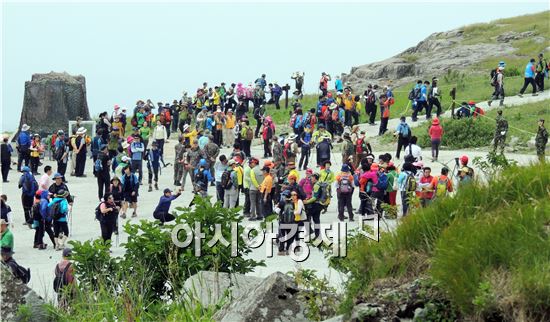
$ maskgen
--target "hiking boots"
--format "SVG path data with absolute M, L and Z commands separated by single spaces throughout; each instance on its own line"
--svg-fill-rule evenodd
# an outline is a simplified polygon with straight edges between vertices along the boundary
M 151 192 L 152 190 L 152 185 L 149 185 L 148 190 L 148 192 Z
M 134 211 L 131 217 L 133 218 L 137 217 L 137 213 L 135 212 Z
M 126 214 L 124 213 L 123 212 L 120 216 L 121 218 L 126 219 Z
M 154 186 L 155 190 L 159 190 L 158 185 L 157 181 L 156 183 L 155 181 Z

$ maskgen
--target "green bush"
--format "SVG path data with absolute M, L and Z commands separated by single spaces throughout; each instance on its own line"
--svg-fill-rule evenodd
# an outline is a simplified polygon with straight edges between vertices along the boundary
M 442 139 L 441 145 L 450 149 L 461 149 L 475 147 L 486 146 L 490 144 L 493 138 L 495 129 L 495 122 L 485 118 L 468 118 L 458 119 L 442 118 L 440 120 L 444 133 Z M 431 147 L 431 139 L 428 133 L 431 123 L 427 123 L 413 129 L 413 135 L 418 136 L 418 144 L 424 148 Z

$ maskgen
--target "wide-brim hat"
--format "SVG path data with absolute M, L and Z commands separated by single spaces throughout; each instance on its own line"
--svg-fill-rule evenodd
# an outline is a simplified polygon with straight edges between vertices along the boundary
M 84 134 L 87 132 L 87 129 L 83 127 L 80 127 L 77 131 L 76 133 L 77 135 Z
M 30 126 L 26 124 L 23 124 L 21 128 L 21 131 L 28 131 L 30 128 Z
M 186 123 L 183 127 L 183 131 L 187 131 L 185 130 L 189 129 L 189 125 L 187 124 Z

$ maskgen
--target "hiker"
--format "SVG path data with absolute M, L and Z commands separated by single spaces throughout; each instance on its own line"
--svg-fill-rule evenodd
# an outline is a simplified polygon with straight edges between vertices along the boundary
M 327 96 L 328 90 L 328 83 L 331 79 L 330 75 L 329 75 L 324 72 L 322 72 L 319 84 L 319 89 L 321 90 L 321 94 L 320 97 Z
M 154 184 L 155 190 L 159 190 L 158 185 L 158 180 L 160 165 L 160 152 L 156 141 L 151 142 L 151 149 L 147 149 L 144 156 L 144 161 L 145 159 L 147 163 L 148 175 L 148 192 L 152 192 L 152 184 L 154 180 Z
M 166 127 L 162 124 L 160 120 L 157 120 L 156 126 L 154 130 L 153 131 L 151 139 L 155 141 L 159 150 L 160 156 L 160 158 L 164 166 L 167 166 L 164 162 L 163 157 L 164 145 L 168 138 L 167 131 Z
M 54 182 L 51 177 L 53 172 L 51 166 L 48 165 L 44 167 L 44 173 L 40 178 L 38 182 L 38 188 L 41 190 L 48 190 L 48 189 Z
M 53 175 L 54 183 L 49 187 L 48 191 L 50 195 L 54 195 L 58 193 L 59 191 L 63 190 L 69 193 L 68 197 L 67 195 L 67 200 L 71 208 L 74 201 L 74 199 L 72 195 L 71 195 L 67 185 L 63 180 L 62 181 L 63 177 L 60 173 L 56 173 Z
M 394 136 L 397 136 L 398 140 L 397 145 L 396 158 L 399 159 L 400 157 L 401 150 L 403 147 L 403 151 L 409 144 L 409 141 L 412 135 L 412 132 L 410 126 L 406 123 L 406 119 L 405 115 L 400 117 L 400 122 L 397 127 L 395 133 L 394 131 Z
M 1 219 L 0 220 L 0 236 L 1 234 L 0 242 L 0 246 L 2 247 L 6 247 L 12 249 L 13 249 L 14 244 L 14 240 L 13 235 L 10 229 L 9 230 L 9 225 L 8 221 L 3 218 Z
M 96 135 L 92 140 L 91 146 L 90 149 L 92 155 L 92 159 L 94 163 L 95 162 L 100 151 L 100 147 L 105 144 L 107 144 L 107 141 L 102 138 L 104 137 L 102 137 L 104 129 L 100 128 L 99 127 L 96 131 Z M 108 129 L 105 129 L 106 132 L 108 132 Z M 98 121 L 101 122 L 102 124 L 102 121 Z
M 440 105 L 439 97 L 441 97 L 441 94 L 439 93 L 438 84 L 438 80 L 435 76 L 434 78 L 433 76 L 431 86 L 429 87 L 428 94 L 428 114 L 431 118 L 431 113 L 433 109 L 433 106 L 436 106 L 437 110 L 436 111 L 436 117 L 440 117 L 442 112 L 441 103 Z
M 386 168 L 386 172 L 388 181 L 384 202 L 392 206 L 396 206 L 397 188 L 398 186 L 397 181 L 398 175 L 397 170 L 393 162 L 389 162 Z
M 224 145 L 228 147 L 232 147 L 235 142 L 235 135 L 234 131 L 236 124 L 236 118 L 234 114 L 233 115 L 233 111 L 231 108 L 227 110 L 227 113 L 225 117 L 225 121 L 223 131 L 223 135 Z
M 263 182 L 263 175 L 258 165 L 260 161 L 256 158 L 251 158 L 249 161 L 249 168 L 250 166 L 249 175 L 249 193 L 248 191 L 250 202 L 250 220 L 258 220 L 262 219 L 261 204 L 261 194 L 259 190 L 261 182 Z
M 39 175 L 38 171 L 38 167 L 40 163 L 40 155 L 44 150 L 43 145 L 42 147 L 40 135 L 36 134 L 34 134 L 29 151 L 30 149 L 30 164 L 31 170 L 33 175 Z
M 315 173 L 301 180 L 305 180 L 309 178 L 311 186 L 313 186 L 312 191 L 308 194 L 305 190 L 307 198 L 304 200 L 304 204 L 307 214 L 308 218 L 310 218 L 313 223 L 314 231 L 315 238 L 319 238 L 320 234 L 320 216 L 321 212 L 325 206 L 330 200 L 330 195 L 328 194 L 327 185 L 319 182 L 319 174 Z
M 174 157 L 175 155 L 174 162 L 174 186 L 180 186 L 183 173 L 185 160 L 184 159 L 184 155 L 186 151 L 184 143 L 184 138 L 181 134 L 178 138 L 178 142 L 174 147 Z
M 11 145 L 8 141 L 9 141 L 9 137 L 6 135 L 3 136 L 3 141 L 2 141 L 0 154 L 1 160 L 1 164 L 2 182 L 4 183 L 8 183 L 8 177 L 9 171 L 11 167 L 12 162 L 11 157 L 13 153 L 13 149 Z
M 45 205 L 47 210 L 48 196 L 49 195 L 47 190 L 38 190 L 35 195 L 34 203 L 31 211 L 32 213 L 32 221 L 33 219 L 32 227 L 35 231 L 34 238 L 33 247 L 41 250 L 47 248 L 47 244 L 43 243 L 43 238 L 45 230 L 45 217 L 42 217 L 41 206 Z M 42 200 L 45 199 L 43 204 Z M 46 210 L 46 216 L 47 212 Z
M 223 207 L 228 209 L 236 207 L 238 198 L 239 190 L 239 173 L 237 169 L 237 164 L 234 159 L 230 159 L 227 163 L 226 170 L 222 172 L 221 179 L 221 185 L 224 190 L 224 194 Z
M 97 178 L 98 192 L 98 200 L 101 200 L 103 197 L 105 192 L 107 192 L 109 188 L 110 178 L 110 170 L 111 162 L 108 150 L 108 145 L 102 144 L 99 149 L 99 152 L 94 163 L 94 174 Z
M 19 133 L 18 137 L 16 141 L 16 149 L 18 153 L 17 170 L 21 172 L 21 166 L 24 161 L 24 166 L 29 166 L 30 160 L 30 154 L 31 138 L 29 132 L 30 128 L 27 124 L 23 124 Z
M 69 235 L 68 219 L 69 209 L 69 205 L 67 199 L 69 195 L 68 191 L 60 189 L 52 198 L 48 205 L 48 214 L 53 220 L 54 235 L 54 239 L 55 249 L 59 250 L 63 249 L 65 243 Z
M 357 139 L 355 142 L 355 152 L 357 164 L 359 164 L 362 159 L 367 155 L 372 153 L 372 148 L 370 144 L 367 140 L 366 133 L 364 130 L 361 130 L 359 136 L 358 134 Z
M 487 102 L 489 107 L 490 105 L 491 107 L 492 102 L 500 98 L 500 101 L 499 106 L 503 106 L 505 104 L 503 104 L 505 96 L 504 85 L 503 78 L 504 80 L 504 67 L 500 66 L 496 68 L 496 72 L 493 78 L 491 83 L 494 87 L 494 91 L 491 99 Z
M 373 88 L 372 84 L 368 84 L 367 89 L 364 93 L 365 101 L 365 110 L 366 114 L 369 118 L 369 125 L 375 125 L 375 120 L 377 111 L 376 102 L 376 94 Z
M 262 215 L 261 218 L 265 218 L 273 213 L 273 203 L 272 199 L 273 195 L 273 177 L 270 172 L 272 170 L 267 166 L 263 166 L 262 171 L 263 179 L 260 185 L 259 189 L 261 200 L 261 205 L 262 209 L 261 211 Z
M 68 309 L 69 303 L 76 295 L 76 280 L 74 276 L 74 269 L 71 261 L 70 260 L 72 256 L 72 250 L 69 248 L 64 248 L 62 254 L 62 260 L 57 264 L 56 264 L 54 272 L 55 276 L 53 286 L 54 284 L 54 290 L 57 294 L 58 306 L 63 309 Z
M 241 147 L 246 156 L 247 157 L 251 157 L 251 150 L 250 152 L 252 140 L 254 139 L 254 132 L 250 126 L 248 120 L 244 120 L 246 121 L 241 122 L 241 128 L 240 137 Z
M 84 127 L 80 127 L 76 132 L 77 136 L 75 139 L 75 145 L 76 149 L 73 149 L 73 154 L 75 154 L 75 162 L 74 175 L 77 177 L 87 177 L 84 173 L 86 161 L 87 147 L 85 135 L 87 131 Z
M 527 65 L 526 64 L 524 75 L 524 83 L 518 95 L 518 96 L 523 97 L 523 93 L 524 93 L 528 85 L 532 85 L 532 96 L 534 96 L 539 95 L 535 92 L 537 91 L 537 86 L 535 82 L 535 75 L 536 71 L 535 64 L 535 59 L 531 58 Z
M 354 161 L 354 166 L 357 166 L 358 162 L 355 152 L 356 152 L 356 148 L 353 142 L 352 141 L 349 133 L 344 133 L 343 137 L 344 141 L 344 143 L 342 151 L 342 163 L 343 163 L 351 157 Z
M 386 94 L 381 94 L 379 98 L 381 114 L 381 121 L 379 129 L 379 136 L 381 136 L 387 131 L 387 127 L 390 116 L 390 109 L 391 107 L 394 103 L 394 98 L 390 97 L 388 98 Z
M 137 176 L 133 173 L 132 173 L 129 165 L 126 165 L 123 169 L 123 174 L 120 181 L 121 181 L 123 193 L 123 197 L 122 214 L 119 216 L 124 219 L 126 218 L 126 212 L 129 207 L 133 209 L 132 217 L 137 217 L 137 204 L 138 198 L 139 182 Z
M 412 198 L 416 190 L 417 186 L 416 177 L 415 179 L 416 170 L 414 166 L 409 162 L 405 162 L 403 165 L 402 170 L 397 179 L 398 183 L 398 190 L 400 191 L 402 204 L 402 216 L 404 217 L 408 214 L 409 206 L 409 199 Z
M 99 221 L 101 230 L 101 236 L 104 242 L 111 241 L 112 235 L 115 231 L 117 226 L 117 220 L 119 213 L 120 207 L 116 203 L 113 194 L 109 192 L 106 192 L 99 206 L 99 213 L 96 212 L 96 218 Z
M 19 265 L 13 258 L 13 248 L 1 246 L 1 250 L 2 264 L 6 266 L 16 278 L 20 280 L 25 284 L 29 282 L 31 277 L 30 273 L 30 269 L 27 269 Z
M 422 152 L 421 148 L 417 144 L 417 140 L 418 140 L 416 136 L 412 136 L 409 141 L 409 142 L 408 146 L 404 149 L 405 156 L 411 156 L 417 161 L 423 160 L 422 159 Z
M 194 192 L 202 197 L 207 197 L 208 184 L 209 182 L 214 183 L 214 178 L 213 178 L 209 169 L 208 162 L 204 159 L 200 159 L 198 166 L 194 171 L 193 177 L 194 177 L 193 184 L 194 182 Z
M 38 188 L 38 184 L 36 180 L 32 174 L 30 168 L 27 166 L 23 166 L 22 171 L 23 173 L 20 178 L 18 186 L 22 191 L 21 200 L 24 213 L 25 220 L 24 224 L 27 224 L 31 229 L 32 222 L 32 218 L 31 209 L 33 205 L 33 199 Z
M 545 160 L 545 155 L 546 145 L 548 141 L 548 133 L 544 125 L 545 124 L 545 120 L 543 119 L 539 119 L 538 124 L 538 128 L 537 133 L 535 139 L 536 152 L 540 162 L 544 162 Z
M 57 173 L 62 174 L 62 182 L 67 182 L 65 178 L 65 174 L 67 169 L 67 165 L 69 161 L 70 150 L 69 149 L 69 141 L 66 137 L 64 132 L 60 130 L 57 133 L 57 137 L 55 143 L 55 152 L 54 157 L 57 162 Z M 118 141 L 117 144 L 118 147 Z
M 471 175 L 470 174 L 470 168 L 466 166 L 465 166 L 459 169 L 458 177 L 459 177 L 458 183 L 460 187 L 461 187 L 470 183 L 473 179 Z
M 539 53 L 538 59 L 539 57 L 539 59 L 536 65 L 535 70 L 536 74 L 535 77 L 535 82 L 540 92 L 544 91 L 544 78 L 548 76 L 549 66 L 547 61 L 544 57 L 543 53 Z
M 265 118 L 265 108 L 263 105 L 259 105 L 256 107 L 255 105 L 253 112 L 253 116 L 256 121 L 256 128 L 254 132 L 254 138 L 259 138 L 259 132 L 263 123 L 263 121 Z
M 204 150 L 208 164 L 209 169 L 211 174 L 215 177 L 215 164 L 220 152 L 220 149 L 218 145 L 211 140 L 209 140 L 209 142 L 205 145 Z M 210 185 L 215 186 L 214 182 L 213 181 Z
M 338 211 L 338 218 L 341 222 L 348 218 L 344 216 L 344 211 L 346 207 L 349 215 L 349 221 L 354 221 L 353 216 L 352 201 L 352 197 L 354 189 L 354 180 L 351 174 L 348 166 L 344 164 L 341 169 L 341 171 L 336 177 L 337 189 Z
M 13 216 L 11 208 L 7 203 L 7 195 L 3 194 L 0 197 L 0 204 L 1 216 L 0 218 L 5 220 L 12 227 L 14 227 Z
M 497 147 L 500 148 L 500 153 L 503 154 L 505 146 L 506 137 L 508 129 L 508 123 L 506 119 L 502 116 L 502 110 L 498 110 L 497 112 L 496 123 L 496 127 L 494 136 L 493 153 L 496 153 Z
M 409 94 L 409 100 L 411 101 L 413 113 L 412 114 L 412 122 L 416 122 L 418 113 L 422 111 L 422 110 L 425 106 L 425 101 L 422 95 L 421 91 L 423 86 L 422 84 L 422 80 L 417 80 L 417 82 L 415 86 L 411 91 Z
M 290 246 L 293 242 L 295 237 L 297 234 L 297 225 L 295 220 L 294 211 L 294 203 L 291 197 L 290 191 L 283 191 L 278 206 L 280 210 L 278 218 L 279 229 L 278 230 L 278 241 L 279 245 L 278 250 L 278 256 L 284 256 L 289 254 Z M 291 232 L 294 230 L 294 233 Z
M 374 192 L 375 186 L 378 181 L 378 172 L 379 168 L 378 164 L 374 163 L 369 164 L 362 162 L 361 167 L 362 172 L 359 178 L 359 188 L 360 206 L 358 210 L 359 214 L 364 218 L 368 220 L 371 220 L 375 218 L 374 214 L 375 215 L 373 207 Z M 371 158 L 368 159 L 372 160 Z
M 143 156 L 145 152 L 145 147 L 141 141 L 141 137 L 138 135 L 133 135 L 133 140 L 130 146 L 131 152 L 131 165 L 132 173 L 138 172 L 138 178 L 140 186 L 142 183 L 143 170 L 142 168 L 143 160 Z M 159 151 L 161 154 L 163 152 Z
M 214 176 L 215 180 L 216 192 L 217 201 L 221 202 L 223 204 L 225 197 L 224 198 L 225 191 L 224 187 L 222 185 L 222 178 L 223 174 L 227 169 L 228 160 L 226 156 L 222 154 L 215 163 L 214 168 Z
M 431 140 L 431 144 L 432 162 L 439 160 L 438 159 L 439 153 L 439 149 L 444 131 L 439 122 L 439 120 L 437 117 L 432 120 L 432 123 L 428 131 Z
M 316 146 L 317 158 L 317 165 L 319 166 L 323 164 L 327 161 L 330 161 L 332 145 L 329 138 L 327 137 L 323 137 L 322 141 L 320 141 Z
M 419 179 L 418 185 L 421 189 L 419 194 L 421 206 L 425 208 L 430 204 L 434 197 L 437 185 L 435 178 L 431 174 L 431 167 L 425 167 L 421 170 L 423 171 L 423 176 Z
M 171 206 L 171 202 L 177 198 L 181 195 L 181 188 L 177 190 L 176 194 L 172 194 L 172 190 L 165 188 L 157 206 L 156 207 L 153 213 L 154 218 L 160 221 L 162 226 L 165 222 L 169 222 L 175 220 L 175 216 L 168 212 Z
M 269 122 L 271 118 L 265 118 L 263 123 L 262 136 L 263 145 L 264 151 L 264 158 L 272 157 L 273 155 L 271 149 L 271 143 L 274 133 L 273 128 L 274 130 L 273 124 Z
M 453 187 L 451 178 L 448 177 L 449 169 L 450 168 L 444 167 L 441 169 L 441 173 L 440 176 L 434 178 L 432 185 L 435 189 L 434 198 L 443 198 L 448 195 L 448 194 L 453 192 Z

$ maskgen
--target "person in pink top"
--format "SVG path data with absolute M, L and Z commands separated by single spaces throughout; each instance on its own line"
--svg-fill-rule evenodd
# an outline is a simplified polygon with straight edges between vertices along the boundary
M 432 161 L 437 161 L 439 153 L 439 149 L 444 131 L 439 122 L 439 118 L 435 118 L 432 120 L 432 124 L 430 127 L 428 131 L 429 134 L 431 139 L 431 143 Z
M 359 182 L 360 184 L 360 193 L 361 203 L 359 211 L 363 217 L 368 220 L 374 219 L 374 210 L 372 202 L 375 193 L 378 192 L 378 188 L 375 187 L 378 182 L 378 173 L 379 167 L 377 163 L 373 163 L 368 171 L 364 171 L 360 176 Z
M 313 173 L 313 169 L 308 168 L 306 171 L 306 177 L 301 179 L 299 183 L 299 185 L 302 189 L 304 192 L 306 196 L 305 200 L 309 199 L 312 197 L 313 189 L 313 184 L 311 180 L 311 177 Z

